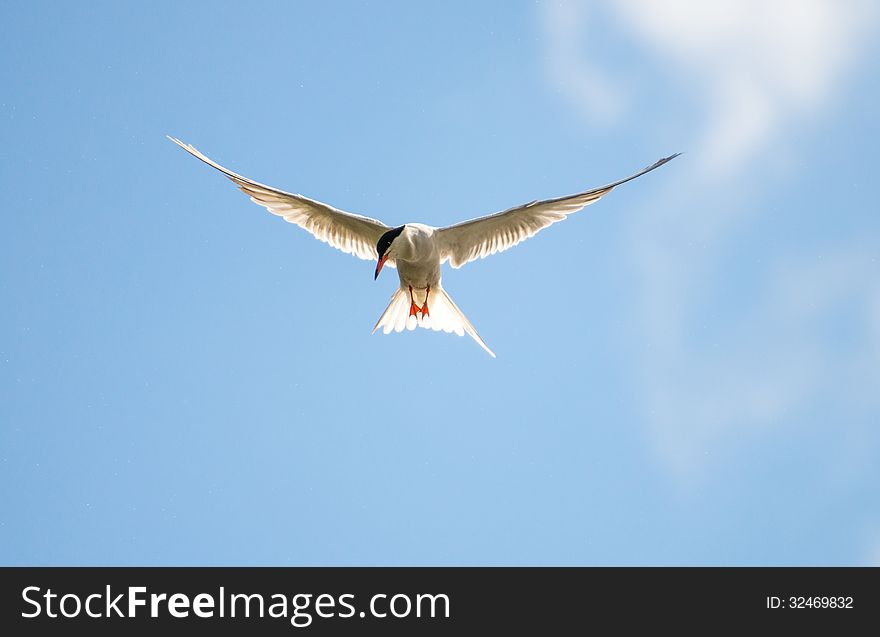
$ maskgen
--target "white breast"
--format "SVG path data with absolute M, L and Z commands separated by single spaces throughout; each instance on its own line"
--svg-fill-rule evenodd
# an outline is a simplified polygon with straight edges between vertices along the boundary
M 394 256 L 402 286 L 410 285 L 416 288 L 424 288 L 428 286 L 437 286 L 440 282 L 440 254 L 436 243 L 435 228 L 421 224 L 407 224 L 400 236 L 394 242 Z

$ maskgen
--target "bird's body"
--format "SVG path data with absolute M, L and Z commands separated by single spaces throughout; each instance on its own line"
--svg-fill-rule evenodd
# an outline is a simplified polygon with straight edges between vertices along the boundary
M 437 228 L 417 223 L 407 223 L 392 247 L 392 253 L 389 260 L 393 259 L 397 268 L 400 281 L 402 287 L 411 286 L 415 289 L 433 288 L 439 286 L 441 279 L 441 257 L 435 236 Z
M 373 330 L 386 333 L 419 327 L 469 335 L 491 355 L 495 356 L 442 286 L 441 265 L 447 261 L 454 268 L 512 247 L 550 225 L 596 201 L 615 187 L 653 170 L 677 156 L 667 157 L 631 176 L 604 186 L 557 199 L 535 201 L 491 215 L 440 228 L 412 222 L 393 229 L 377 220 L 342 211 L 304 196 L 283 191 L 259 183 L 237 174 L 217 164 L 191 146 L 173 138 L 169 138 L 183 149 L 222 172 L 256 203 L 308 231 L 320 240 L 363 259 L 376 260 L 375 278 L 386 264 L 397 268 L 400 284 Z
M 409 223 L 402 227 L 391 230 L 388 234 L 397 233 L 385 254 L 387 259 L 381 263 L 397 267 L 400 284 L 373 329 L 374 333 L 381 328 L 385 334 L 395 331 L 411 330 L 418 327 L 461 334 L 467 333 L 491 355 L 496 356 L 478 334 L 472 325 L 441 286 L 442 238 L 437 235 L 440 229 L 420 223 Z

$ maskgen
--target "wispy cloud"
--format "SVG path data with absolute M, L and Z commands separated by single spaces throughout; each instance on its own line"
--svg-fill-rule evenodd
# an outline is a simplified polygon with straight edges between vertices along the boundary
M 736 168 L 776 136 L 792 132 L 789 123 L 798 124 L 799 118 L 812 115 L 832 99 L 865 36 L 869 21 L 865 19 L 869 4 L 820 0 L 717 0 L 713 2 L 697 3 L 687 0 L 623 0 L 614 4 L 617 15 L 635 37 L 669 62 L 677 72 L 685 72 L 703 86 L 706 120 L 702 134 L 700 152 L 711 161 L 707 165 L 712 171 L 723 172 Z
M 587 115 L 590 121 L 605 124 L 617 121 L 626 107 L 628 101 L 624 87 L 600 66 L 592 61 L 585 51 L 585 42 L 590 42 L 584 35 L 589 15 L 588 7 L 584 4 L 565 2 L 551 6 L 543 13 L 544 27 L 551 35 L 545 57 L 547 72 L 554 86 L 576 107 L 578 112 Z
M 633 93 L 630 74 L 590 49 L 591 36 L 598 30 L 590 15 L 599 13 L 604 19 L 612 19 L 632 43 L 660 59 L 672 75 L 688 77 L 688 83 L 699 87 L 704 122 L 695 142 L 707 168 L 717 173 L 735 169 L 763 146 L 784 135 L 829 103 L 844 80 L 847 71 L 870 32 L 876 13 L 871 3 L 821 0 L 719 0 L 703 3 L 686 0 L 622 0 L 602 3 L 561 2 L 547 5 L 542 18 L 548 37 L 547 61 L 549 78 L 577 109 L 602 126 L 617 120 L 628 110 Z
M 880 377 L 880 270 L 876 246 L 857 237 L 847 246 L 828 244 L 820 261 L 794 250 L 770 256 L 764 267 L 765 287 L 744 300 L 736 315 L 720 322 L 724 331 L 712 347 L 694 344 L 694 323 L 704 315 L 709 291 L 725 282 L 717 269 L 731 231 L 748 219 L 749 200 L 757 198 L 761 174 L 768 164 L 749 161 L 786 146 L 810 124 L 830 113 L 863 49 L 878 14 L 869 3 L 810 0 L 722 0 L 705 4 L 680 0 L 625 0 L 604 3 L 603 17 L 636 46 L 657 59 L 670 78 L 696 87 L 682 117 L 698 114 L 692 139 L 682 140 L 692 165 L 678 184 L 671 174 L 662 204 L 640 214 L 630 243 L 641 280 L 642 329 L 651 347 L 639 357 L 646 409 L 658 452 L 677 473 L 700 469 L 706 453 L 719 441 L 786 421 L 803 412 L 830 377 L 823 370 L 834 369 L 850 382 L 837 390 L 870 401 L 874 391 L 870 379 Z M 577 3 L 546 5 L 544 23 L 550 44 L 548 77 L 588 119 L 601 114 L 606 122 L 627 113 L 630 84 L 626 84 L 627 70 L 592 60 L 574 42 L 590 38 L 591 25 Z M 854 337 L 866 346 L 855 353 L 841 350 L 823 334 L 824 318 L 841 306 L 853 316 Z

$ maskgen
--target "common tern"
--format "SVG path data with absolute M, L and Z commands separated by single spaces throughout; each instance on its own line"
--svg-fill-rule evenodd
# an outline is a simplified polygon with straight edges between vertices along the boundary
M 373 333 L 380 329 L 386 334 L 420 327 L 463 335 L 466 331 L 491 357 L 495 355 L 441 285 L 441 264 L 447 262 L 456 269 L 471 261 L 506 250 L 533 236 L 541 230 L 596 201 L 616 187 L 652 171 L 677 157 L 680 152 L 664 158 L 630 176 L 607 185 L 564 197 L 532 202 L 490 215 L 439 228 L 419 223 L 409 223 L 393 228 L 375 219 L 343 211 L 304 196 L 283 191 L 246 178 L 218 164 L 190 145 L 170 136 L 170 140 L 194 156 L 223 173 L 257 204 L 310 232 L 314 237 L 342 251 L 366 260 L 376 260 L 374 281 L 385 266 L 397 267 L 400 284 L 373 329 Z

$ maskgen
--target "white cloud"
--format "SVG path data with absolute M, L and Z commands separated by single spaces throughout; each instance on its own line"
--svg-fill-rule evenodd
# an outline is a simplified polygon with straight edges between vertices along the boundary
M 735 168 L 771 139 L 776 131 L 792 117 L 813 112 L 828 100 L 852 59 L 859 40 L 863 37 L 860 4 L 822 0 L 715 0 L 701 3 L 690 0 L 623 0 L 614 4 L 620 17 L 638 37 L 680 69 L 685 69 L 704 85 L 710 109 L 709 119 L 703 136 L 702 155 L 711 159 L 710 169 L 720 172 Z
M 545 59 L 548 74 L 556 87 L 569 101 L 578 106 L 578 112 L 588 111 L 590 121 L 606 124 L 618 120 L 626 102 L 624 88 L 583 53 L 584 39 L 584 26 L 587 21 L 588 13 L 586 6 L 576 3 L 562 3 L 551 7 L 543 14 L 545 30 L 552 35 L 548 40 L 548 48 Z
M 604 16 L 613 17 L 635 46 L 643 48 L 669 68 L 670 74 L 698 85 L 704 100 L 704 119 L 695 150 L 707 161 L 702 165 L 711 173 L 721 174 L 735 169 L 778 135 L 793 121 L 813 113 L 830 100 L 866 36 L 874 14 L 871 3 L 821 0 L 715 0 L 706 3 L 689 0 L 620 0 L 606 3 Z M 603 125 L 620 116 L 627 107 L 631 92 L 626 70 L 605 68 L 587 56 L 579 43 L 590 40 L 590 25 L 584 3 L 563 2 L 546 6 L 544 17 L 551 79 L 578 109 Z
M 605 3 L 602 16 L 667 72 L 669 82 L 696 87 L 682 117 L 698 114 L 692 139 L 682 140 L 689 169 L 664 175 L 668 187 L 654 199 L 650 210 L 639 211 L 631 242 L 634 262 L 641 279 L 641 332 L 650 345 L 637 362 L 642 374 L 643 397 L 657 451 L 674 473 L 685 475 L 701 467 L 712 450 L 767 427 L 780 426 L 803 413 L 831 382 L 841 383 L 832 389 L 878 408 L 873 379 L 880 377 L 880 271 L 875 244 L 855 237 L 850 245 L 826 245 L 821 261 L 796 249 L 768 257 L 763 278 L 766 286 L 745 299 L 736 317 L 719 317 L 718 343 L 696 345 L 694 320 L 704 315 L 713 285 L 726 284 L 718 268 L 730 235 L 748 216 L 759 193 L 750 191 L 768 169 L 768 162 L 750 162 L 791 144 L 806 126 L 831 111 L 865 45 L 876 14 L 871 3 L 810 0 L 718 0 L 702 3 L 685 0 L 623 0 Z M 563 94 L 589 121 L 601 114 L 604 123 L 624 114 L 635 94 L 626 83 L 627 69 L 590 59 L 574 42 L 589 38 L 592 25 L 572 2 L 545 6 L 550 81 L 563 88 Z M 864 346 L 854 353 L 836 346 L 823 331 L 829 314 L 841 308 L 857 317 L 854 336 Z
M 841 419 L 839 427 L 857 432 L 865 425 L 849 421 L 852 413 L 878 413 L 880 398 L 876 392 L 876 379 L 880 377 L 876 315 L 880 300 L 880 266 L 873 257 L 871 245 L 851 243 L 825 255 L 819 262 L 806 263 L 802 255 L 783 256 L 768 266 L 763 289 L 727 327 L 718 328 L 718 346 L 692 344 L 699 339 L 688 305 L 702 302 L 697 296 L 678 295 L 678 300 L 658 300 L 655 295 L 678 289 L 677 283 L 643 273 L 645 285 L 656 292 L 645 297 L 643 314 L 651 318 L 645 326 L 655 347 L 642 360 L 646 398 L 651 414 L 652 431 L 661 454 L 677 471 L 685 475 L 701 467 L 708 452 L 747 440 L 751 433 L 792 425 L 792 418 L 808 416 L 817 405 L 830 402 Z M 860 465 L 849 469 L 870 469 L 875 461 L 850 448 L 847 461 Z M 847 314 L 844 333 L 829 333 L 840 326 L 839 312 Z M 651 326 L 656 316 L 665 317 L 665 326 L 656 329 Z M 674 275 L 689 279 L 683 268 Z M 855 344 L 840 343 L 851 339 Z M 840 431 L 841 440 L 848 435 Z

